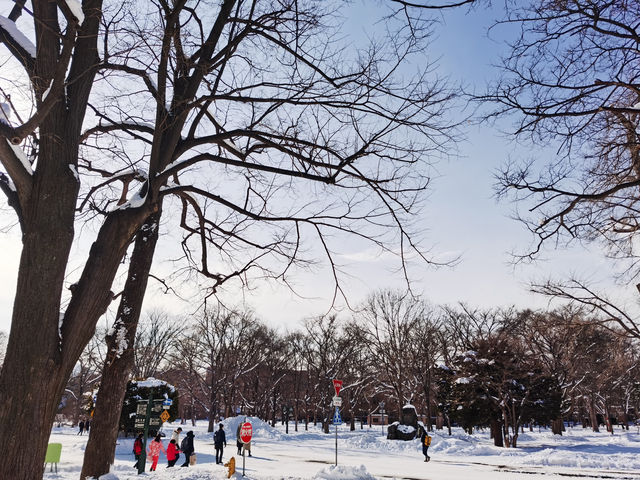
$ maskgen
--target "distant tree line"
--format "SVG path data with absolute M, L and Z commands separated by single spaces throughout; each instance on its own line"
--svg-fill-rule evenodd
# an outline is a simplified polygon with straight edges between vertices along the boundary
M 480 428 L 490 428 L 495 445 L 516 448 L 518 435 L 525 427 L 550 426 L 556 434 L 562 434 L 565 422 L 577 422 L 598 432 L 602 425 L 610 432 L 617 423 L 624 428 L 637 417 L 640 401 L 639 344 L 622 331 L 603 323 L 584 310 L 570 305 L 550 311 L 519 310 L 514 308 L 473 309 L 465 305 L 450 307 L 433 306 L 395 290 L 373 292 L 359 309 L 348 318 L 331 315 L 306 319 L 299 328 L 285 333 L 269 327 L 252 312 L 218 307 L 184 320 L 156 311 L 145 316 L 137 335 L 133 378 L 157 377 L 177 387 L 180 396 L 178 416 L 184 423 L 206 418 L 212 431 L 216 419 L 241 414 L 253 415 L 272 422 L 288 422 L 296 431 L 313 423 L 327 427 L 332 415 L 333 378 L 344 380 L 342 416 L 354 429 L 379 413 L 383 401 L 390 421 L 398 420 L 403 404 L 412 403 L 429 429 L 458 425 L 471 433 Z M 87 361 L 99 351 L 92 342 L 82 357 L 68 386 L 67 400 L 79 397 L 79 387 L 86 378 L 94 378 L 98 384 L 99 363 Z M 72 420 L 80 417 L 68 403 L 67 410 Z

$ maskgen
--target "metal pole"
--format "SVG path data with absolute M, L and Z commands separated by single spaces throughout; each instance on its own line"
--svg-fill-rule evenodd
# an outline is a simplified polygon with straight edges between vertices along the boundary
M 243 478 L 245 475 L 245 448 L 243 443 L 242 457 L 243 455 Z
M 143 447 L 141 457 L 138 462 L 138 474 L 144 473 L 146 466 L 146 459 L 147 453 L 146 449 L 148 436 L 149 426 L 151 411 L 153 403 L 153 393 L 151 393 L 148 399 L 147 407 L 145 417 L 144 429 L 143 438 Z
M 337 466 L 338 462 L 338 445 L 337 426 L 338 426 L 336 422 L 335 429 L 335 466 Z

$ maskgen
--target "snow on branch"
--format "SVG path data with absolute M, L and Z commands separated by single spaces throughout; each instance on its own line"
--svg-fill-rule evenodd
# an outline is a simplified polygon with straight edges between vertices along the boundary
M 30 163 L 26 155 L 20 146 L 14 145 L 8 140 L 6 140 L 7 145 L 11 148 L 15 155 L 29 175 L 33 175 L 33 171 Z
M 78 25 L 82 25 L 84 21 L 85 17 L 84 12 L 83 14 L 81 3 L 77 0 L 65 0 L 67 5 L 71 11 L 73 15 L 78 21 Z
M 24 50 L 32 59 L 36 59 L 36 47 L 18 28 L 15 22 L 3 16 L 0 16 L 0 30 Z

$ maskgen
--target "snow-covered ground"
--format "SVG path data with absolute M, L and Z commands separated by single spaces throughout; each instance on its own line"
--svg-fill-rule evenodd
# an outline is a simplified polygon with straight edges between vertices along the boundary
M 307 432 L 301 424 L 297 433 L 290 423 L 288 436 L 280 424 L 273 428 L 258 419 L 250 418 L 253 426 L 252 458 L 246 458 L 246 479 L 292 479 L 343 480 L 402 479 L 423 480 L 547 479 L 586 478 L 621 479 L 640 479 L 640 434 L 636 427 L 627 432 L 617 428 L 614 434 L 592 432 L 581 427 L 569 428 L 563 437 L 554 436 L 547 430 L 528 432 L 520 435 L 517 449 L 494 448 L 487 432 L 469 436 L 457 428 L 451 437 L 443 431 L 436 432 L 429 450 L 432 462 L 424 463 L 419 442 L 390 441 L 383 437 L 380 427 L 358 429 L 352 432 L 344 425 L 338 428 L 338 467 L 335 467 L 335 440 L 334 429 L 328 436 L 312 425 Z M 132 439 L 120 439 L 116 449 L 116 461 L 109 475 L 103 476 L 100 480 L 130 480 L 143 478 L 163 480 L 203 480 L 226 478 L 226 468 L 215 464 L 215 454 L 211 435 L 206 432 L 207 423 L 203 421 L 196 426 L 183 425 L 183 433 L 194 430 L 198 465 L 187 468 L 166 468 L 166 459 L 161 455 L 158 470 L 138 476 L 133 466 Z M 47 465 L 44 480 L 78 480 L 87 436 L 78 436 L 76 428 L 54 428 L 50 441 L 63 443 L 62 459 L 56 475 Z M 235 438 L 236 425 L 245 417 L 223 420 L 229 445 L 224 452 L 224 462 L 236 453 Z M 164 430 L 169 435 L 178 424 L 166 424 Z M 242 478 L 242 457 L 238 461 L 237 478 Z

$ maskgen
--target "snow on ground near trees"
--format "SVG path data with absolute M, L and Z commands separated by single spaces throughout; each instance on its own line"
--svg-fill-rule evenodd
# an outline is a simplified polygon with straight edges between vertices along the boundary
M 563 436 L 553 436 L 549 430 L 526 432 L 518 437 L 518 449 L 494 448 L 487 432 L 469 435 L 456 428 L 450 438 L 445 431 L 436 431 L 429 451 L 432 461 L 424 463 L 419 442 L 390 441 L 383 437 L 380 427 L 357 429 L 351 432 L 346 424 L 338 428 L 338 466 L 334 467 L 335 455 L 335 441 L 334 426 L 328 436 L 310 424 L 308 432 L 301 423 L 297 434 L 291 422 L 288 436 L 280 423 L 275 428 L 255 418 L 249 418 L 253 426 L 252 457 L 246 457 L 246 479 L 267 480 L 277 479 L 348 480 L 398 479 L 422 480 L 551 479 L 581 478 L 640 479 L 640 432 L 634 427 L 629 432 L 616 428 L 614 436 L 606 432 L 596 433 L 580 427 L 569 428 Z M 133 438 L 120 438 L 116 450 L 116 459 L 110 474 L 103 476 L 99 480 L 132 480 L 136 479 L 159 480 L 205 480 L 226 478 L 226 468 L 215 464 L 215 454 L 211 433 L 206 432 L 207 422 L 201 420 L 196 427 L 182 425 L 184 435 L 190 429 L 194 430 L 197 466 L 166 468 L 166 458 L 162 455 L 156 472 L 146 472 L 140 477 L 132 467 L 135 461 L 132 452 Z M 44 480 L 78 480 L 88 435 L 78 436 L 75 427 L 53 428 L 50 441 L 63 443 L 62 458 L 57 474 L 47 466 Z M 228 444 L 224 451 L 224 463 L 236 452 L 235 431 L 244 416 L 223 420 Z M 236 457 L 238 472 L 235 479 L 242 479 L 242 457 Z M 164 430 L 168 437 L 179 424 L 165 424 Z

